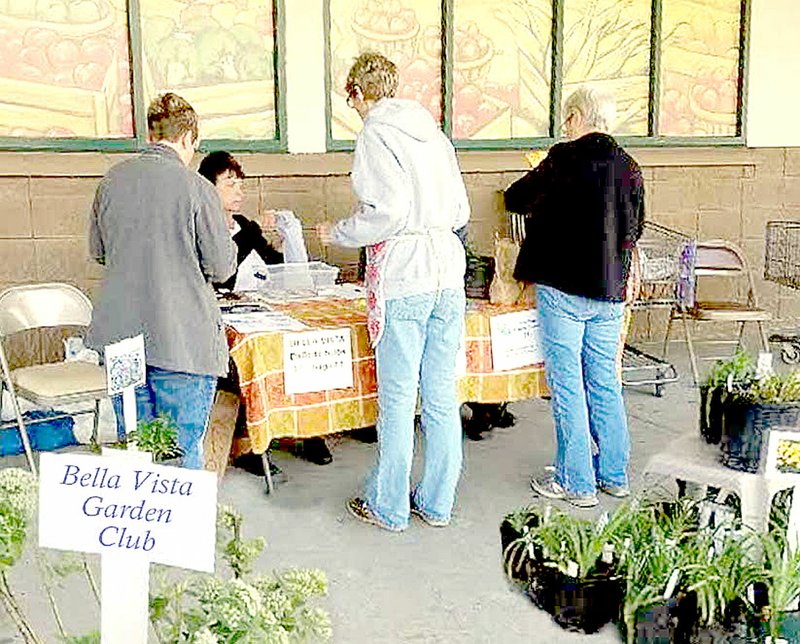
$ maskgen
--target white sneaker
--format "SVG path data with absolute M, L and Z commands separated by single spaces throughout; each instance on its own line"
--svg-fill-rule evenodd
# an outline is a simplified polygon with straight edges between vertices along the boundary
M 567 492 L 555 479 L 553 475 L 549 473 L 540 478 L 533 477 L 530 481 L 531 490 L 543 497 L 559 500 L 564 500 L 573 505 L 580 508 L 587 508 L 597 506 L 599 502 L 596 494 L 586 495 L 577 495 Z

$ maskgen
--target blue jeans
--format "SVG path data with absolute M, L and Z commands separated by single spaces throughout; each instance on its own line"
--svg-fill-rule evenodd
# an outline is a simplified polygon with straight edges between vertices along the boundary
M 537 308 L 542 338 L 547 382 L 551 391 L 557 443 L 555 479 L 568 493 L 578 495 L 594 495 L 597 484 L 628 486 L 627 471 L 629 455 L 629 438 L 621 384 L 616 370 L 616 358 L 623 318 L 624 304 L 590 299 L 564 293 L 552 287 L 537 285 Z M 599 451 L 593 455 L 592 439 Z
M 217 380 L 216 376 L 170 371 L 155 367 L 146 366 L 146 385 L 136 388 L 136 401 L 137 423 L 151 420 L 162 414 L 169 416 L 175 421 L 178 431 L 178 444 L 182 453 L 181 466 L 192 469 L 204 469 L 203 441 L 216 389 Z M 118 437 L 122 440 L 125 436 L 122 408 L 122 396 L 114 396 L 112 400 L 117 418 L 117 427 Z
M 463 332 L 465 309 L 464 290 L 447 289 L 386 301 L 384 332 L 376 348 L 379 413 L 377 461 L 365 484 L 365 500 L 371 511 L 384 523 L 396 528 L 406 528 L 410 514 L 410 481 L 414 444 L 414 425 L 418 388 L 421 396 L 421 422 L 425 456 L 422 477 L 413 492 L 413 504 L 427 516 L 444 522 L 450 519 L 462 463 L 462 433 L 456 389 L 456 359 Z

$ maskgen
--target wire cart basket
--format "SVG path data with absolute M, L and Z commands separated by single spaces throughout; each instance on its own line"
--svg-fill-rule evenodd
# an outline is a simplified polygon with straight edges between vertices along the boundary
M 645 222 L 642 236 L 637 243 L 639 278 L 640 284 L 637 297 L 632 304 L 632 312 L 647 309 L 670 309 L 694 300 L 694 282 L 693 278 L 695 241 L 688 236 L 658 224 Z M 677 369 L 671 363 L 651 355 L 627 343 L 623 349 L 622 366 L 623 385 L 653 385 L 655 395 L 661 397 L 664 385 L 678 381 Z
M 795 289 L 800 289 L 800 221 L 769 221 L 766 228 L 765 279 Z M 788 364 L 800 364 L 800 334 L 789 335 L 779 334 L 774 334 L 768 338 L 770 342 L 779 343 L 781 347 L 781 359 Z

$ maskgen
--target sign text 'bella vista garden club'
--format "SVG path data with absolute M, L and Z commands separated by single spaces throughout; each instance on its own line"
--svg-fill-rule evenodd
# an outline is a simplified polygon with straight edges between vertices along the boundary
M 152 464 L 144 461 L 86 455 L 64 454 L 42 454 L 40 496 L 40 545 L 59 549 L 103 553 L 115 551 L 142 557 L 149 561 L 202 570 L 213 570 L 217 478 L 213 473 Z

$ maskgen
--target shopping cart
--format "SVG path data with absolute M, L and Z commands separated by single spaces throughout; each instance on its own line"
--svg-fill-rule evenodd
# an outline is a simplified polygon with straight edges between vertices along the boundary
M 643 233 L 637 244 L 637 249 L 640 285 L 637 296 L 631 306 L 631 314 L 647 309 L 669 309 L 694 300 L 693 264 L 695 243 L 693 239 L 679 232 L 651 222 L 645 222 Z M 622 383 L 627 386 L 653 385 L 656 397 L 662 396 L 664 385 L 678 381 L 677 369 L 670 363 L 647 353 L 627 343 L 622 355 Z
M 795 289 L 800 289 L 800 221 L 769 221 L 766 228 L 765 279 Z M 788 364 L 800 364 L 800 334 L 773 334 L 768 340 L 773 343 L 779 343 L 781 347 L 781 359 Z

